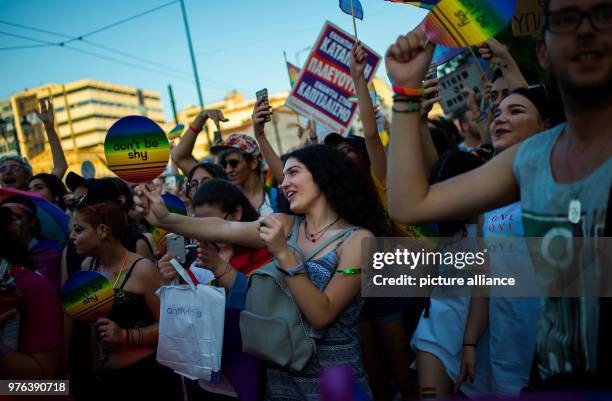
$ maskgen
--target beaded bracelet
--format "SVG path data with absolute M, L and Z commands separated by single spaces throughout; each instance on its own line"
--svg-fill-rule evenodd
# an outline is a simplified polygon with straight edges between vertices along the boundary
M 402 102 L 402 104 L 406 104 L 408 108 L 404 109 L 398 109 L 394 106 L 392 107 L 392 111 L 398 113 L 409 113 L 420 112 L 421 110 L 421 103 L 419 102 L 407 101 L 406 102 Z
M 394 103 L 416 102 L 421 102 L 422 100 L 422 96 L 418 96 L 398 95 L 397 94 L 392 97 Z

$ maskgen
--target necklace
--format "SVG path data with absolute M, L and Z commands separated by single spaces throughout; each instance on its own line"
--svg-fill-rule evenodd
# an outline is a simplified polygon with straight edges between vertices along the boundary
M 579 196 L 582 192 L 584 182 L 582 182 L 576 191 L 571 190 L 571 186 L 574 182 L 574 177 L 569 160 L 569 156 L 571 147 L 571 134 L 567 128 L 565 128 L 565 132 L 568 136 L 566 150 L 566 167 L 569 174 L 570 182 L 570 201 L 568 207 L 568 220 L 573 224 L 579 223 L 581 216 L 581 201 L 579 200 Z M 606 144 L 600 148 L 589 169 L 587 174 L 591 173 L 595 164 L 604 150 L 607 149 L 610 139 L 609 137 Z
M 117 285 L 118 280 L 122 273 L 126 265 L 128 259 L 129 253 L 127 249 L 126 248 L 124 256 L 121 263 L 121 267 L 120 270 L 116 276 L 116 277 L 113 283 L 113 289 L 116 288 L 116 283 Z
M 305 234 L 307 239 L 314 243 L 318 240 L 324 235 L 326 231 L 339 221 L 340 217 L 338 217 L 338 218 L 328 225 L 319 231 L 315 233 L 309 233 L 307 225 L 307 221 L 308 220 L 304 219 L 304 228 Z

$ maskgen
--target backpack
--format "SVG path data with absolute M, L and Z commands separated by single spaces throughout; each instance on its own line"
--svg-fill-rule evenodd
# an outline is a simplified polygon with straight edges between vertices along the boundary
M 278 270 L 276 266 L 276 259 L 264 266 L 252 272 L 248 280 L 245 309 L 240 313 L 240 324 L 243 352 L 254 356 L 266 362 L 297 371 L 301 371 L 306 365 L 316 351 L 315 341 L 309 335 L 313 329 L 303 317 L 290 290 L 285 282 L 286 275 Z M 350 232 L 355 231 L 358 227 L 349 227 L 332 236 L 307 255 L 305 256 L 296 243 L 301 218 L 295 218 L 288 245 L 299 253 L 304 263 L 309 260 L 323 249 L 336 240 L 347 236 Z

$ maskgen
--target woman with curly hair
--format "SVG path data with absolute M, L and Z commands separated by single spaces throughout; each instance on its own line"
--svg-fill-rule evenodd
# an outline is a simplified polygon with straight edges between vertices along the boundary
M 151 224 L 188 236 L 211 241 L 229 242 L 256 248 L 267 246 L 280 268 L 286 273 L 286 282 L 303 316 L 314 329 L 312 335 L 317 345 L 315 354 L 303 369 L 298 372 L 275 366 L 267 368 L 267 398 L 272 399 L 303 400 L 319 400 L 319 377 L 322 367 L 337 364 L 346 364 L 352 367 L 357 381 L 369 394 L 369 386 L 363 365 L 356 327 L 363 301 L 359 294 L 361 280 L 359 274 L 351 274 L 366 268 L 361 259 L 361 244 L 363 239 L 370 239 L 383 234 L 385 225 L 381 207 L 374 192 L 370 191 L 359 167 L 337 149 L 323 145 L 315 145 L 291 152 L 284 165 L 284 178 L 280 188 L 288 199 L 292 214 L 275 214 L 262 218 L 257 222 L 232 222 L 217 218 L 204 218 L 196 219 L 169 213 L 158 193 L 144 186 L 138 188 L 136 202 Z M 288 245 L 288 238 L 295 241 L 304 254 L 316 251 L 314 257 L 304 262 L 298 259 Z

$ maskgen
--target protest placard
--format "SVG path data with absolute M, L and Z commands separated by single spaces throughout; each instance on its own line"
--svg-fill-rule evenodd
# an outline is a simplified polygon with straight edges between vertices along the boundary
M 539 1 L 529 0 L 517 0 L 517 7 L 514 17 L 513 15 L 512 26 L 513 36 L 518 37 L 518 36 L 537 35 L 540 29 L 540 22 L 541 6 Z
M 342 133 L 349 125 L 358 107 L 356 103 L 351 102 L 349 98 L 355 94 L 354 86 L 349 69 L 350 52 L 354 43 L 352 36 L 330 22 L 326 22 L 286 102 L 287 106 L 303 116 L 310 118 L 327 127 L 334 132 Z M 362 44 L 366 52 L 367 64 L 365 68 L 365 77 L 369 84 L 382 58 L 368 47 Z
M 461 93 L 462 89 L 471 87 L 475 90 L 477 97 L 481 97 L 481 85 L 480 70 L 476 64 L 473 63 L 468 65 L 461 67 L 452 73 L 446 75 L 440 79 L 440 94 L 441 100 L 440 102 L 445 113 L 452 113 L 466 107 L 465 96 Z

